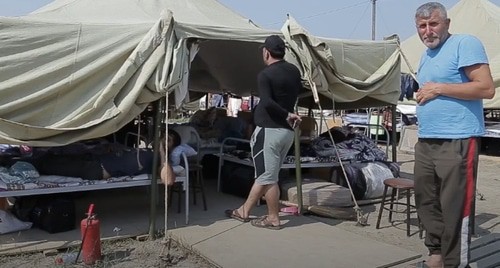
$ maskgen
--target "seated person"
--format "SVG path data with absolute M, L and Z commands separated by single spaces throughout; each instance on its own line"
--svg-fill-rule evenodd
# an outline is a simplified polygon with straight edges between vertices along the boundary
M 175 181 L 176 177 L 171 164 L 166 159 L 165 147 L 167 147 L 167 153 L 168 151 L 169 155 L 170 155 L 174 148 L 181 144 L 181 139 L 178 133 L 172 130 L 168 130 L 168 135 L 167 146 L 165 146 L 164 138 L 161 138 L 160 146 L 159 151 L 160 149 L 160 158 L 161 168 L 160 175 L 162 182 L 168 186 L 172 185 Z
M 181 154 L 185 153 L 187 157 L 196 155 L 197 153 L 193 148 L 186 144 L 182 144 L 180 135 L 174 130 L 169 130 L 168 133 L 167 147 L 167 151 L 169 156 L 168 163 L 166 160 L 166 155 L 165 150 L 164 139 L 161 139 L 160 148 L 160 160 L 162 164 L 160 173 L 162 181 L 167 185 L 172 185 L 175 181 L 175 174 L 173 170 L 172 166 L 177 166 L 181 165 Z

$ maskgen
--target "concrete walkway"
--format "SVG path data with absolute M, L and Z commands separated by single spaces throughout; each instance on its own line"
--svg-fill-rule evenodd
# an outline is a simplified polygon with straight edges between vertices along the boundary
M 302 216 L 283 216 L 283 222 L 287 222 L 281 231 L 255 228 L 248 223 L 240 223 L 234 220 L 222 220 L 209 226 L 195 225 L 173 230 L 171 234 L 190 245 L 206 257 L 222 267 L 388 267 L 398 263 L 406 262 L 422 256 L 417 253 L 367 238 L 315 220 L 311 218 Z

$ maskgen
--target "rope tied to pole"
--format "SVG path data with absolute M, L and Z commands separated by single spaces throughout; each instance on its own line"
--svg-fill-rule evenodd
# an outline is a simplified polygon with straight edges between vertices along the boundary
M 343 174 L 347 184 L 354 204 L 353 208 L 356 214 L 357 221 L 357 225 L 362 226 L 368 226 L 368 215 L 365 215 L 359 206 L 357 202 L 353 192 L 352 187 L 347 177 L 347 174 L 339 153 L 331 132 L 328 130 L 329 137 L 332 143 L 335 153 L 340 165 Z M 323 110 L 319 100 L 319 96 L 317 90 L 316 85 L 309 77 L 308 81 L 310 85 L 312 90 L 315 103 L 317 104 L 321 114 L 323 114 Z M 327 126 L 326 118 L 322 117 L 326 126 Z

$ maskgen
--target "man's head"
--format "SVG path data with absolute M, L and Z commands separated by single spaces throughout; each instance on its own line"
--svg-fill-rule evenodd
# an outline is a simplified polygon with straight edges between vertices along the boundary
M 421 40 L 428 48 L 433 49 L 439 47 L 443 43 L 444 43 L 449 36 L 449 32 L 450 20 L 447 16 L 447 12 L 445 7 L 441 4 L 437 2 L 429 2 L 421 6 L 416 10 L 415 19 L 417 31 L 419 36 Z
M 277 60 L 280 60 L 284 58 L 285 53 L 285 49 L 286 47 L 284 42 L 279 36 L 275 35 L 271 35 L 266 38 L 264 45 L 261 46 L 263 53 L 263 59 L 265 64 L 267 65 Z

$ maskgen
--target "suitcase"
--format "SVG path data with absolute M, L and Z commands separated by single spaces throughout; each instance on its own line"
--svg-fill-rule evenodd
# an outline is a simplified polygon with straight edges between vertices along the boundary
M 34 226 L 46 231 L 50 233 L 56 233 L 63 232 L 75 229 L 75 207 L 73 199 L 68 199 L 56 198 L 58 199 L 46 200 L 41 200 L 37 204 L 33 209 L 31 215 L 31 220 Z

